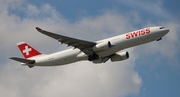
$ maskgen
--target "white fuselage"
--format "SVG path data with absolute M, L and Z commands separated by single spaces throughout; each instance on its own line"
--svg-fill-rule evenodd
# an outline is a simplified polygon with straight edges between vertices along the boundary
M 159 39 L 165 35 L 169 32 L 169 29 L 158 27 L 150 27 L 146 28 L 134 31 L 124 34 L 117 36 L 102 40 L 96 42 L 97 44 L 100 43 L 107 41 L 110 41 L 112 46 L 111 48 L 102 50 L 96 51 L 96 55 L 97 54 L 101 57 L 105 57 L 113 54 L 121 50 L 131 47 L 146 43 Z M 88 56 L 85 53 L 78 49 L 72 49 L 74 48 L 62 51 L 47 55 L 40 55 L 29 59 L 33 59 L 37 62 L 32 66 L 51 66 L 64 65 L 66 64 L 75 62 L 83 60 L 88 60 Z M 27 63 L 26 65 L 28 65 Z

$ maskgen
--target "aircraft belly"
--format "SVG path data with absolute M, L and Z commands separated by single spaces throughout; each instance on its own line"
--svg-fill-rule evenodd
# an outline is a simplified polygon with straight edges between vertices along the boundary
M 155 41 L 151 38 L 150 37 L 149 35 L 145 35 L 145 36 L 136 37 L 131 39 L 126 40 L 121 42 L 120 44 L 120 46 L 121 44 L 124 49 L 127 48 L 128 48 L 139 45 L 153 41 Z
M 79 53 L 79 50 L 70 50 L 72 51 L 61 53 L 61 52 L 53 54 L 48 56 L 42 60 L 38 60 L 37 62 L 38 63 L 33 65 L 40 66 L 52 66 L 63 65 L 75 62 L 80 60 L 80 59 L 76 57 Z
M 75 57 L 80 53 L 78 52 L 74 52 L 72 53 L 68 53 L 63 55 L 56 58 L 56 64 L 53 65 L 63 65 L 71 63 L 78 61 L 79 61 L 79 59 Z

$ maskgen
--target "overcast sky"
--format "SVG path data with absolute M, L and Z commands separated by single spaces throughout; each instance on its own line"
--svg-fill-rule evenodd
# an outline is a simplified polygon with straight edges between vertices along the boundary
M 180 1 L 176 0 L 130 0 L 70 0 L 10 0 L 0 0 L 0 93 L 2 97 L 179 97 L 180 95 L 180 49 L 180 18 L 180 6 L 179 8 Z M 66 45 L 61 45 L 55 40 L 41 34 L 36 31 L 35 28 L 37 26 L 56 33 L 73 37 L 90 41 L 95 41 L 114 36 L 145 27 L 152 26 L 158 26 L 161 25 L 170 29 L 170 32 L 160 41 L 155 41 L 147 44 L 123 50 L 129 52 L 130 56 L 128 60 L 111 63 L 109 60 L 107 63 L 100 64 L 96 64 L 86 61 L 78 62 L 62 66 L 50 67 L 35 67 L 30 69 L 26 66 L 22 66 L 17 62 L 8 59 L 11 57 L 23 57 L 15 44 L 23 40 L 28 43 L 41 52 L 47 54 L 67 49 Z

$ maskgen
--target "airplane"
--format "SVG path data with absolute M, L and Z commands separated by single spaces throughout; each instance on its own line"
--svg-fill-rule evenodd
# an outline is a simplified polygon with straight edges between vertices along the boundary
M 170 30 L 168 28 L 161 26 L 155 26 L 153 27 L 149 27 L 134 31 L 130 32 L 124 34 L 109 38 L 94 42 L 78 39 L 50 32 L 37 27 L 36 28 L 37 31 L 50 37 L 55 39 L 63 44 L 67 44 L 67 46 L 72 46 L 73 48 L 62 51 L 57 52 L 50 54 L 43 54 L 32 47 L 28 44 L 24 42 L 21 42 L 17 43 L 19 49 L 24 57 L 25 58 L 14 57 L 9 58 L 11 59 L 20 62 L 23 66 L 27 66 L 31 68 L 35 66 L 52 66 L 65 65 L 71 63 L 73 63 L 79 61 L 88 60 L 94 63 L 104 63 L 110 59 L 112 63 L 113 62 L 125 60 L 129 58 L 129 54 L 127 51 L 119 52 L 124 49 L 139 45 L 154 41 L 158 41 L 162 39 L 162 37 L 166 35 Z

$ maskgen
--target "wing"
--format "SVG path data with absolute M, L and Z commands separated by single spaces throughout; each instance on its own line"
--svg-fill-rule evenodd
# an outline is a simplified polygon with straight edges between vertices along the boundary
M 41 32 L 41 33 L 53 38 L 57 40 L 62 43 L 69 45 L 67 46 L 72 46 L 72 47 L 80 49 L 80 50 L 89 55 L 89 54 L 93 53 L 92 47 L 96 45 L 96 43 L 88 41 L 78 39 L 65 36 L 57 34 L 47 31 L 40 29 L 42 28 L 36 27 L 37 31 Z

